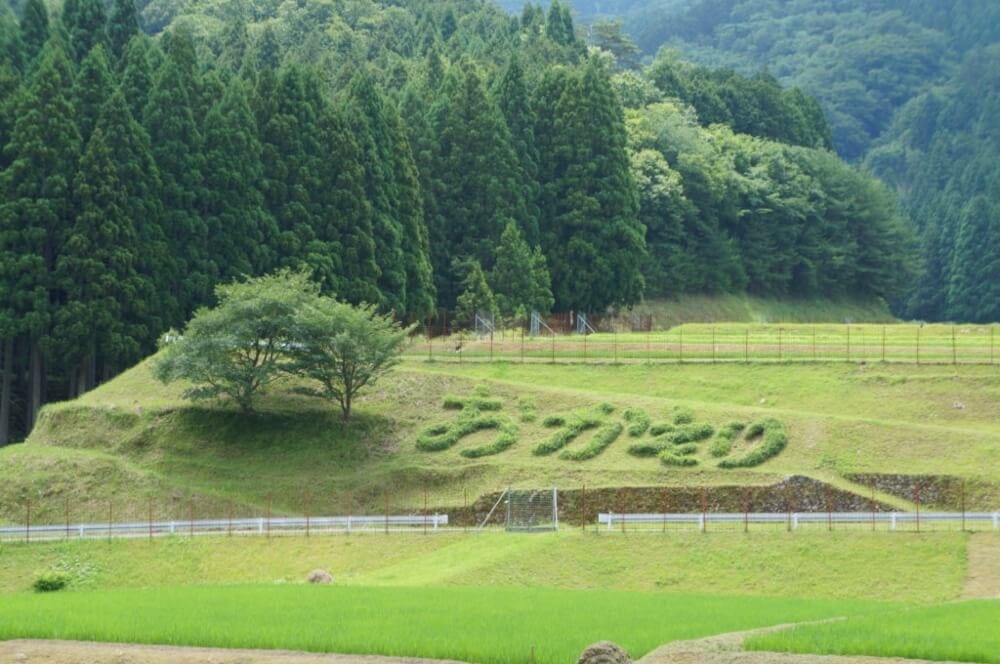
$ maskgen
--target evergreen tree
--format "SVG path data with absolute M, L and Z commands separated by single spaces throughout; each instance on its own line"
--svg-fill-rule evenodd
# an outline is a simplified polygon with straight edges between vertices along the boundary
M 432 112 L 432 121 L 439 144 L 438 159 L 433 171 L 435 179 L 434 191 L 440 228 L 432 231 L 432 256 L 439 297 L 445 306 L 452 306 L 457 295 L 456 280 L 450 269 L 453 257 L 474 258 L 487 270 L 492 268 L 494 249 L 507 222 L 513 220 L 524 227 L 527 218 L 520 166 L 511 143 L 510 133 L 501 113 L 484 89 L 482 77 L 475 64 L 467 60 L 450 68 L 439 100 Z
M 131 39 L 139 33 L 139 23 L 134 0 L 114 0 L 112 11 L 108 21 L 107 32 L 111 53 L 116 61 L 120 61 Z
M 1000 206 L 981 195 L 974 198 L 962 208 L 955 239 L 953 263 L 948 290 L 948 317 L 955 321 L 990 322 L 1000 320 Z
M 107 19 L 102 0 L 72 0 L 64 5 L 63 23 L 68 33 L 70 49 L 77 63 L 82 61 L 91 50 L 99 44 L 108 45 L 106 27 Z
M 549 261 L 557 308 L 599 313 L 610 306 L 631 304 L 638 301 L 644 291 L 641 267 L 645 251 L 644 230 L 638 219 L 638 200 L 626 150 L 626 135 L 622 113 L 606 72 L 596 60 L 592 60 L 580 71 L 559 68 L 551 72 L 541 88 L 540 98 L 534 106 L 540 111 L 536 134 L 540 139 L 542 193 L 543 249 Z
M 52 277 L 61 246 L 60 241 L 72 221 L 72 203 L 71 186 L 80 150 L 80 140 L 69 95 L 73 79 L 71 63 L 58 43 L 46 48 L 25 92 L 16 105 L 17 118 L 6 153 L 11 162 L 0 178 L 0 311 L 7 312 L 4 316 L 19 321 L 18 332 L 28 336 L 29 369 L 26 420 L 28 430 L 33 425 L 43 399 L 43 346 L 48 340 L 54 304 L 57 300 Z
M 108 64 L 107 56 L 104 47 L 98 43 L 82 61 L 76 75 L 74 86 L 74 98 L 78 125 L 83 143 L 86 144 L 97 123 L 101 110 L 109 98 L 115 85 Z
M 572 45 L 575 41 L 575 30 L 569 9 L 563 6 L 559 0 L 553 0 L 550 6 L 546 23 L 546 35 L 549 39 L 557 44 L 565 46 Z
M 522 230 L 529 244 L 537 245 L 540 240 L 539 231 L 539 215 L 538 198 L 540 190 L 538 183 L 538 153 L 534 134 L 536 120 L 525 78 L 523 67 L 515 53 L 511 59 L 506 70 L 497 87 L 496 94 L 497 104 L 504 116 L 520 166 L 526 209 L 526 215 Z
M 143 116 L 162 181 L 161 194 L 164 209 L 162 223 L 170 251 L 175 259 L 183 282 L 173 285 L 179 294 L 182 312 L 187 313 L 208 300 L 215 280 L 215 268 L 207 254 L 207 229 L 196 208 L 197 202 L 202 199 L 203 167 L 202 138 L 195 119 L 195 105 L 192 99 L 192 84 L 183 67 L 171 57 L 166 59 L 157 73 Z
M 258 69 L 274 69 L 278 68 L 281 62 L 281 50 L 274 32 L 269 24 L 264 29 L 256 46 L 256 64 Z
M 143 353 L 154 351 L 157 335 L 184 317 L 176 288 L 181 279 L 175 259 L 171 253 L 162 226 L 163 207 L 160 199 L 161 183 L 158 168 L 153 157 L 148 134 L 132 116 L 122 92 L 116 89 L 103 109 L 97 125 L 102 132 L 118 181 L 126 193 L 125 214 L 133 226 L 137 240 L 135 269 L 142 277 L 136 284 L 138 294 L 128 302 L 125 316 L 135 338 L 141 340 Z
M 145 36 L 139 35 L 131 39 L 125 49 L 122 64 L 122 77 L 121 86 L 133 117 L 137 121 L 144 122 L 144 113 L 153 84 L 153 75 L 149 56 L 150 42 Z
M 400 193 L 394 166 L 395 152 L 385 106 L 385 101 L 369 76 L 361 74 L 355 77 L 351 86 L 352 120 L 354 134 L 363 150 L 365 169 L 365 188 L 367 199 L 372 203 L 374 216 L 373 223 L 380 276 L 378 284 L 382 297 L 381 306 L 402 315 L 406 310 L 406 267 L 403 248 L 403 230 L 400 220 Z
M 263 176 L 262 149 L 257 133 L 256 123 L 249 106 L 244 83 L 239 79 L 232 79 L 222 99 L 209 113 L 205 123 L 204 151 L 205 155 L 205 197 L 200 208 L 208 225 L 209 253 L 219 266 L 219 278 L 228 282 L 236 278 L 261 274 L 272 268 L 275 259 L 269 254 L 276 231 L 273 220 L 264 209 L 261 188 Z
M 15 98 L 20 87 L 25 64 L 24 48 L 19 31 L 13 20 L 12 14 L 9 12 L 5 14 L 0 13 L 0 171 L 7 166 L 8 160 L 3 151 L 3 147 L 8 143 L 16 115 L 14 110 Z
M 21 13 L 20 28 L 25 50 L 25 55 L 29 61 L 33 60 L 42 50 L 49 37 L 49 14 L 44 0 L 26 0 Z
M 489 285 L 485 272 L 479 262 L 473 259 L 468 261 L 456 260 L 453 271 L 457 274 L 465 273 L 461 281 L 463 289 L 456 302 L 455 315 L 458 323 L 472 325 L 478 313 L 494 314 L 498 311 L 495 297 Z
M 553 302 L 548 272 L 544 256 L 537 248 L 533 250 L 525 240 L 516 224 L 511 221 L 504 230 L 496 250 L 495 264 L 490 275 L 490 282 L 496 298 L 497 309 L 502 316 L 509 318 L 519 314 L 535 311 L 546 313 L 551 310 Z
M 96 129 L 81 160 L 74 184 L 76 216 L 72 226 L 67 229 L 55 267 L 54 279 L 61 293 L 62 302 L 54 317 L 54 347 L 70 376 L 70 396 L 76 396 L 96 385 L 98 360 L 114 365 L 139 358 L 140 341 L 134 338 L 125 322 L 125 313 L 129 302 L 141 294 L 136 271 L 137 237 L 127 212 L 129 195 L 118 178 L 103 131 Z

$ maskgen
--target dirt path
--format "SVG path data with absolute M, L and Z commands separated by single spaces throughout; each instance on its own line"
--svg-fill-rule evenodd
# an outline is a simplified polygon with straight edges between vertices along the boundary
M 762 629 L 730 633 L 697 640 L 674 642 L 661 647 L 639 660 L 636 664 L 931 664 L 923 660 L 853 656 L 803 655 L 766 652 L 750 652 L 741 650 L 745 638 L 754 635 L 791 628 L 795 625 L 780 625 Z
M 978 533 L 970 537 L 968 544 L 968 562 L 966 582 L 963 592 L 963 598 L 981 598 L 1000 599 L 1000 535 L 992 533 Z
M 462 664 L 440 660 L 342 655 L 324 655 L 283 651 L 240 650 L 91 643 L 68 641 L 42 641 L 21 640 L 0 642 L 0 664 L 232 664 Z

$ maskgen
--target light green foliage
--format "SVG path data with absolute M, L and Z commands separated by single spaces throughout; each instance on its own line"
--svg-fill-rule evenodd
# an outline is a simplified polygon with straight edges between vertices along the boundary
M 620 436 L 624 428 L 622 424 L 618 422 L 614 422 L 604 425 L 596 431 L 586 445 L 576 449 L 564 450 L 560 455 L 560 459 L 566 460 L 579 461 L 592 459 L 600 454 Z
M 768 419 L 751 424 L 746 430 L 745 437 L 749 440 L 760 437 L 760 443 L 739 457 L 721 460 L 718 464 L 720 468 L 732 468 L 751 467 L 759 465 L 781 453 L 787 444 L 788 440 L 785 426 L 779 421 L 773 418 Z
M 623 414 L 624 418 L 628 424 L 628 435 L 631 437 L 640 437 L 650 428 L 651 422 L 650 418 L 647 412 L 638 408 L 627 408 Z
M 61 637 L 116 642 L 182 643 L 197 646 L 388 654 L 404 653 L 419 657 L 504 664 L 533 657 L 538 664 L 561 664 L 573 660 L 585 647 L 610 631 L 637 658 L 662 644 L 664 640 L 703 636 L 723 631 L 872 611 L 878 604 L 851 601 L 745 598 L 519 588 L 393 588 L 347 587 L 316 588 L 296 585 L 283 587 L 267 586 L 185 588 L 57 594 L 40 606 L 37 598 L 23 595 L 6 598 L 0 610 L 0 638 Z M 219 631 L 218 617 L 238 610 L 244 618 Z M 455 607 L 461 607 L 467 625 L 456 625 Z M 504 629 L 498 629 L 496 615 L 509 615 Z M 369 607 L 370 611 L 358 612 L 358 605 Z M 336 623 L 336 631 L 325 628 Z
M 686 443 L 703 441 L 711 437 L 715 432 L 714 426 L 708 424 L 687 424 L 679 426 L 673 431 L 664 436 L 675 445 L 680 445 Z
M 32 588 L 39 593 L 45 593 L 58 591 L 63 589 L 69 584 L 71 579 L 66 573 L 58 571 L 47 571 L 38 574 L 32 584 Z
M 691 456 L 686 456 L 676 453 L 668 448 L 659 453 L 658 457 L 663 465 L 667 466 L 682 467 L 692 467 L 698 465 L 698 460 Z
M 546 426 L 561 426 L 559 430 L 547 439 L 533 448 L 533 453 L 537 456 L 545 456 L 560 450 L 572 442 L 587 430 L 594 429 L 600 425 L 600 419 L 584 413 L 575 413 L 566 417 L 546 418 L 545 422 Z
M 336 402 L 340 407 L 344 421 L 350 418 L 354 401 L 362 390 L 373 386 L 399 363 L 402 350 L 410 330 L 402 327 L 389 315 L 380 315 L 373 305 L 354 306 L 325 297 L 305 299 L 295 317 L 294 330 L 287 352 L 290 362 L 287 370 L 296 375 L 310 379 L 318 384 L 320 388 L 300 388 L 303 393 Z
M 465 289 L 458 297 L 456 304 L 456 315 L 463 325 L 472 326 L 476 315 L 481 312 L 491 315 L 497 311 L 496 299 L 489 285 L 483 268 L 476 260 L 464 264 L 465 275 L 462 282 Z
M 737 436 L 745 428 L 745 424 L 738 422 L 731 422 L 718 429 L 710 450 L 711 455 L 715 457 L 724 457 L 730 453 Z
M 673 415 L 672 420 L 674 425 L 684 425 L 692 423 L 694 420 L 694 415 L 691 410 L 684 408 L 679 408 Z
M 162 355 L 154 366 L 155 377 L 166 383 L 182 380 L 193 384 L 184 391 L 185 397 L 198 400 L 229 397 L 245 412 L 251 411 L 260 395 L 292 366 L 286 351 L 298 340 L 298 317 L 304 305 L 315 299 L 317 290 L 305 273 L 284 273 L 216 287 L 216 294 L 219 304 L 216 308 L 199 310 L 178 339 L 168 339 Z M 316 311 L 309 322 L 314 323 L 326 312 Z M 323 346 L 312 351 L 319 353 L 329 349 Z
M 1000 635 L 995 628 L 1000 621 L 1000 601 L 982 600 L 880 613 L 876 616 L 857 616 L 844 621 L 805 626 L 764 635 L 752 636 L 747 642 L 748 649 L 756 650 L 833 655 L 858 655 L 881 657 L 980 662 L 994 664 L 1000 662 Z
M 467 458 L 478 458 L 494 455 L 504 451 L 513 446 L 518 440 L 518 426 L 506 415 L 483 415 L 481 411 L 499 411 L 502 407 L 502 400 L 489 398 L 486 386 L 479 386 L 472 397 L 467 398 L 451 396 L 446 396 L 442 402 L 445 409 L 461 411 L 456 422 L 433 425 L 418 435 L 416 446 L 419 450 L 430 452 L 447 450 L 454 446 L 463 438 L 479 431 L 494 429 L 499 431 L 498 437 L 490 443 L 482 446 L 462 450 L 461 455 Z

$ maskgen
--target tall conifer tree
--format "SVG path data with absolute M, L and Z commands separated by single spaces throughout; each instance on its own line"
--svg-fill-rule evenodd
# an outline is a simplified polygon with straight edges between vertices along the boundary
M 107 18 L 102 0 L 74 0 L 64 5 L 63 23 L 68 33 L 70 49 L 76 61 L 81 62 L 92 49 L 99 44 L 107 46 L 107 34 L 106 30 Z
M 116 61 L 120 61 L 124 54 L 130 40 L 139 33 L 139 23 L 134 0 L 114 0 L 112 11 L 108 20 L 107 33 L 110 50 Z
M 22 12 L 20 27 L 27 60 L 33 60 L 42 50 L 49 36 L 49 15 L 44 0 L 26 0 Z
M 82 61 L 76 75 L 74 86 L 74 98 L 78 125 L 83 143 L 86 144 L 97 123 L 101 111 L 110 97 L 115 84 L 108 64 L 107 55 L 103 45 L 97 44 Z

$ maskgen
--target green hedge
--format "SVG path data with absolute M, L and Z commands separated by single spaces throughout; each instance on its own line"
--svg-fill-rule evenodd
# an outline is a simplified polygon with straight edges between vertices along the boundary
M 734 443 L 740 432 L 745 428 L 745 424 L 738 422 L 730 422 L 719 429 L 714 440 L 710 450 L 710 454 L 715 457 L 720 458 L 728 455 L 731 451 Z
M 742 456 L 720 461 L 717 467 L 726 469 L 751 467 L 760 465 L 777 455 L 784 449 L 788 442 L 786 430 L 783 423 L 773 418 L 769 418 L 753 424 L 747 428 L 746 436 L 747 440 L 762 434 L 761 443 Z
M 676 427 L 673 424 L 665 422 L 661 422 L 652 425 L 649 430 L 650 434 L 656 437 L 662 436 L 664 434 L 669 433 L 674 431 Z
M 629 454 L 638 457 L 646 458 L 656 456 L 671 446 L 671 443 L 660 440 L 654 440 L 650 442 L 638 443 L 629 446 L 627 450 Z
M 677 410 L 673 416 L 673 423 L 677 425 L 683 425 L 692 423 L 694 420 L 693 412 L 688 409 L 682 408 Z
M 565 426 L 548 439 L 535 447 L 532 452 L 537 456 L 543 456 L 554 453 L 566 446 L 585 431 L 600 426 L 600 421 L 595 418 L 585 417 L 577 415 L 571 421 L 563 420 Z
M 667 435 L 670 441 L 676 445 L 693 442 L 698 442 L 710 438 L 715 432 L 715 428 L 708 424 L 690 424 L 678 427 L 671 433 Z
M 564 450 L 560 455 L 560 459 L 578 461 L 587 460 L 598 456 L 620 436 L 624 428 L 621 423 L 615 422 L 603 426 L 594 434 L 589 442 L 585 446 L 575 450 Z
M 500 399 L 480 397 L 481 396 L 463 397 L 452 395 L 444 396 L 443 407 L 448 410 L 460 410 L 499 411 L 502 407 L 502 402 Z
M 649 416 L 644 410 L 636 408 L 627 408 L 624 413 L 624 418 L 629 425 L 627 431 L 630 437 L 640 437 L 650 428 L 651 420 Z
M 440 424 L 430 427 L 419 435 L 416 444 L 418 449 L 429 452 L 446 450 L 454 446 L 461 438 L 480 431 L 490 429 L 500 429 L 501 435 L 497 441 L 487 446 L 464 451 L 462 456 L 470 456 L 469 452 L 476 456 L 484 456 L 502 451 L 508 448 L 516 442 L 517 428 L 507 417 L 492 415 L 481 415 L 474 411 L 469 411 L 475 414 L 460 419 L 451 425 L 445 424 Z
M 507 418 L 503 418 L 499 428 L 500 434 L 493 442 L 479 447 L 462 450 L 461 456 L 468 458 L 479 458 L 500 453 L 511 447 L 517 442 L 519 430 L 516 424 Z
M 679 456 L 668 450 L 667 450 L 660 453 L 659 456 L 660 461 L 665 465 L 670 466 L 689 467 L 698 465 L 698 461 L 696 458 L 689 456 Z
M 33 589 L 37 592 L 52 592 L 64 589 L 70 582 L 70 576 L 66 573 L 59 571 L 46 571 L 38 574 L 32 584 Z

